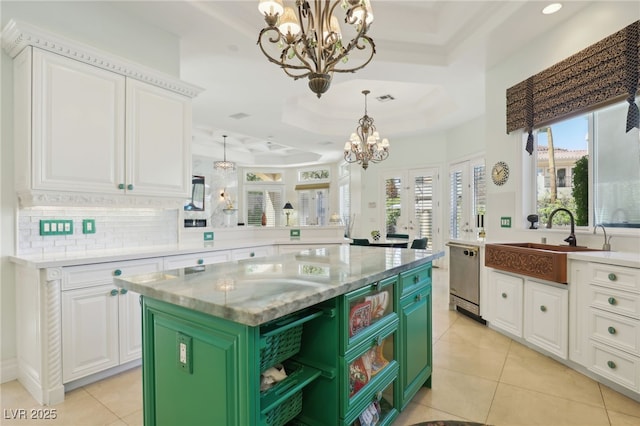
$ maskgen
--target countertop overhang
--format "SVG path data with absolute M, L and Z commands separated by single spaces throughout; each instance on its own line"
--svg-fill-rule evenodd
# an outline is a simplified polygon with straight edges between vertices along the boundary
M 114 278 L 114 284 L 148 297 L 250 326 L 256 326 L 400 273 L 423 265 L 444 255 L 444 253 L 421 250 L 343 245 L 319 249 L 307 249 L 294 253 L 195 267 L 172 270 L 136 276 Z

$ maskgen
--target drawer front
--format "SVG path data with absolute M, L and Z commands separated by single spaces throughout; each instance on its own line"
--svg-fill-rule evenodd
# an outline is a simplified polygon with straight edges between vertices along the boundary
M 114 277 L 122 277 L 161 271 L 163 268 L 163 258 L 149 258 L 149 259 L 91 264 L 79 266 L 67 267 L 63 268 L 63 272 L 62 289 L 64 290 L 87 287 L 112 283 Z
M 404 296 L 413 291 L 418 287 L 432 282 L 432 266 L 431 263 L 420 267 L 400 274 L 400 279 L 401 297 Z
M 249 259 L 259 257 L 265 257 L 271 255 L 273 251 L 272 247 L 268 246 L 263 246 L 265 247 L 261 247 L 238 249 L 234 249 L 232 252 L 232 259 L 235 260 Z
M 590 269 L 591 283 L 605 286 L 611 288 L 636 292 L 640 292 L 640 269 L 619 266 L 596 263 L 590 263 L 589 266 Z
M 372 425 L 388 425 L 397 417 L 398 411 L 394 406 L 395 394 L 398 388 L 397 381 L 397 372 L 388 371 L 393 374 L 386 374 L 383 381 L 370 391 L 359 406 L 354 406 L 350 412 L 340 424 L 347 426 Z
M 622 350 L 628 351 L 635 355 L 640 356 L 640 321 L 602 311 L 591 307 L 589 325 L 590 335 L 593 339 L 613 346 Z
M 395 310 L 395 294 L 397 286 L 397 277 L 394 276 L 349 293 L 345 296 L 344 301 L 345 317 L 349 319 L 345 323 L 347 328 L 344 332 L 343 350 L 346 352 L 348 349 L 370 337 L 384 326 L 397 317 Z
M 597 308 L 605 310 L 614 313 L 629 316 L 640 320 L 640 295 L 597 285 L 589 285 L 589 301 L 591 306 Z
M 183 255 L 166 257 L 164 260 L 164 269 L 168 270 L 191 267 L 206 265 L 217 263 L 227 262 L 231 260 L 230 251 L 228 250 L 220 250 L 222 251 L 207 252 L 195 254 Z
M 640 358 L 628 354 L 595 342 L 591 342 L 590 347 L 590 354 L 591 360 L 589 369 L 594 372 L 636 392 L 640 391 Z
M 373 389 L 378 387 L 384 379 L 386 372 L 392 369 L 396 369 L 396 377 L 398 364 L 396 360 L 397 326 L 399 322 L 395 321 L 391 326 L 386 327 L 373 337 L 370 342 L 365 342 L 352 350 L 343 360 L 344 391 L 346 404 L 343 408 L 343 412 L 347 412 L 363 402 Z

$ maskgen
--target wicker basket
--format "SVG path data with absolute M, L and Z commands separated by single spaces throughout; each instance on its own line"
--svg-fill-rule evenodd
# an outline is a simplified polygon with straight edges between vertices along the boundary
M 286 360 L 299 352 L 301 344 L 302 331 L 303 329 L 302 325 L 299 325 L 285 330 L 280 333 L 264 336 L 260 353 L 260 371 L 262 372 L 271 367 Z
M 292 420 L 294 418 L 302 411 L 302 400 L 303 398 L 302 391 L 300 391 L 295 393 L 272 410 L 266 413 L 265 420 L 265 424 L 271 426 L 281 426 Z

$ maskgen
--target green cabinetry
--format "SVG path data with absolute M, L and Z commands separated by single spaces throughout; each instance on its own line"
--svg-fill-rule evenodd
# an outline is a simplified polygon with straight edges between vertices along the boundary
M 143 296 L 143 376 L 145 425 L 205 424 L 226 425 L 281 425 L 291 421 L 308 426 L 343 425 L 358 425 L 370 420 L 379 425 L 390 425 L 422 385 L 430 385 L 432 367 L 431 300 L 431 263 L 379 281 L 262 325 L 252 327 Z M 285 366 L 288 377 L 268 390 L 260 392 L 261 373 L 278 362 Z

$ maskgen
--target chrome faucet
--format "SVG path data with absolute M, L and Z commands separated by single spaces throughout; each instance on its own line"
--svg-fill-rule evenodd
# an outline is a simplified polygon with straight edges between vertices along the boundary
M 611 247 L 610 246 L 610 241 L 612 237 L 613 236 L 609 236 L 608 240 L 607 237 L 606 230 L 603 224 L 598 224 L 594 226 L 593 234 L 596 234 L 597 227 L 601 227 L 603 231 L 604 237 L 604 243 L 602 247 L 603 252 L 604 251 L 610 251 Z
M 565 208 L 558 208 L 551 212 L 549 216 L 546 228 L 551 229 L 552 227 L 552 220 L 555 214 L 559 211 L 563 211 L 567 213 L 570 217 L 570 221 L 571 225 L 570 236 L 563 240 L 571 246 L 577 246 L 577 240 L 575 234 L 575 222 L 573 214 L 569 210 Z

